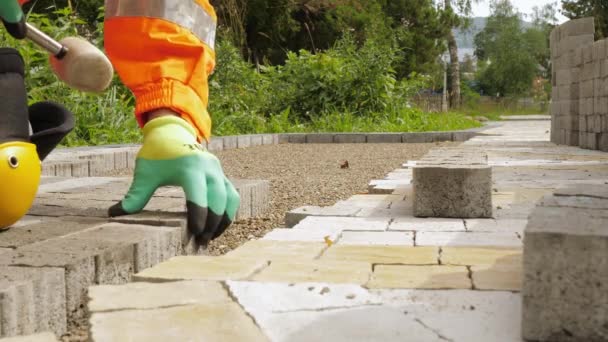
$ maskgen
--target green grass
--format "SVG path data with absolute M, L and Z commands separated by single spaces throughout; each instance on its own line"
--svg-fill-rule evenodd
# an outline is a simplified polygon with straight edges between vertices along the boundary
M 471 117 L 475 117 L 482 116 L 492 121 L 501 121 L 500 116 L 509 115 L 523 115 L 548 114 L 548 108 L 541 108 L 541 104 L 527 107 L 521 107 L 517 108 L 512 105 L 504 105 L 492 103 L 479 103 L 473 106 L 466 107 L 454 112 Z
M 292 119 L 288 110 L 266 119 L 258 117 L 238 118 L 232 118 L 236 121 L 231 121 L 229 117 L 220 122 L 214 124 L 214 135 L 230 135 L 264 133 L 330 132 L 412 132 L 462 130 L 482 126 L 478 122 L 465 115 L 457 113 L 425 113 L 417 109 L 404 109 L 397 112 L 359 116 L 349 112 L 332 112 L 316 117 L 312 121 L 304 122 Z

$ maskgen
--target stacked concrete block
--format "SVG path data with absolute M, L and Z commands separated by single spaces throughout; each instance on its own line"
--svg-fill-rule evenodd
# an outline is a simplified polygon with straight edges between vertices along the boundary
M 537 341 L 608 341 L 608 325 L 605 320 L 608 315 L 608 227 L 605 220 L 608 216 L 608 185 L 577 185 L 568 188 L 560 189 L 542 199 L 532 213 L 525 229 L 523 259 L 524 272 L 522 294 L 522 332 L 524 340 Z
M 584 18 L 570 21 L 554 29 L 550 35 L 552 66 L 552 84 L 553 88 L 551 110 L 552 122 L 551 141 L 560 144 L 579 146 L 580 124 L 579 115 L 581 107 L 580 89 L 587 86 L 589 80 L 583 71 L 587 71 L 584 66 L 582 48 L 593 45 L 594 37 L 594 23 L 592 18 Z
M 492 216 L 492 183 L 491 168 L 487 163 L 487 155 L 481 151 L 471 151 L 445 148 L 447 149 L 434 149 L 429 153 L 413 167 L 414 208 L 414 216 L 421 217 L 483 218 L 488 218 Z
M 602 40 L 594 42 L 594 25 L 593 18 L 584 18 L 570 21 L 554 29 L 551 34 L 552 80 L 553 89 L 551 110 L 552 122 L 551 141 L 555 143 L 576 146 L 589 149 L 608 151 L 608 40 Z

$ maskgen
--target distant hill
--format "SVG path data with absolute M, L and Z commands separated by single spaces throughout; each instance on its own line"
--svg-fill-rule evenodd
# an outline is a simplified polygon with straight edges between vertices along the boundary
M 461 62 L 466 54 L 473 56 L 475 48 L 474 43 L 474 38 L 476 34 L 482 31 L 485 27 L 487 21 L 487 17 L 473 17 L 468 29 L 455 29 L 454 32 L 457 43 L 459 50 L 459 58 Z M 522 20 L 521 25 L 525 28 L 532 27 L 532 23 Z

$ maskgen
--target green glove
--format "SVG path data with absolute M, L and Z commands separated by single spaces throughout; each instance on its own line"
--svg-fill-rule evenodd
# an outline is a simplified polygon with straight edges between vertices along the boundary
M 143 128 L 144 142 L 137 156 L 133 182 L 124 199 L 110 208 L 108 213 L 112 217 L 136 213 L 142 210 L 148 202 L 157 188 L 168 185 L 181 186 L 186 196 L 188 237 L 194 239 L 196 249 L 221 235 L 233 221 L 240 203 L 239 194 L 224 174 L 218 159 L 203 148 L 196 140 L 195 129 L 182 119 L 174 116 L 163 116 L 149 121 Z
M 27 29 L 25 23 L 25 17 L 21 8 L 17 0 L 0 0 L 0 18 L 3 22 L 8 32 L 14 37 L 18 39 L 22 39 L 25 38 Z

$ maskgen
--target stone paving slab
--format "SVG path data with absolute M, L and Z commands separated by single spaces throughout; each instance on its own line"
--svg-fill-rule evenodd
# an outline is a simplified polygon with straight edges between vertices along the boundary
M 338 260 L 367 262 L 371 264 L 399 264 L 422 265 L 433 265 L 438 263 L 439 251 L 438 247 L 417 247 L 395 246 L 357 245 L 334 245 L 326 250 L 320 258 L 322 260 Z
M 247 279 L 264 268 L 269 264 L 267 260 L 258 260 L 224 257 L 219 258 L 204 256 L 181 256 L 173 258 L 168 261 L 143 271 L 133 276 L 133 281 L 158 282 L 163 282 L 179 280 L 232 280 Z
M 362 285 L 367 283 L 372 272 L 372 265 L 368 262 L 361 262 L 349 260 L 342 261 L 321 259 L 317 260 L 295 261 L 285 260 L 274 261 L 268 266 L 249 279 L 254 281 L 265 282 L 280 282 L 291 283 L 314 282 L 343 283 L 349 283 Z
M 239 302 L 258 323 L 264 333 L 273 341 L 315 341 L 320 340 L 343 341 L 403 341 L 407 340 L 424 341 L 521 341 L 518 314 L 521 306 L 519 296 L 508 292 L 487 292 L 464 290 L 367 290 L 355 285 L 318 283 L 304 283 L 298 284 L 242 282 L 228 282 L 229 288 Z M 374 324 L 370 324 L 370 317 L 374 317 Z
M 431 289 L 469 289 L 473 287 L 466 267 L 458 266 L 445 266 L 441 265 L 425 266 L 399 265 L 376 265 L 372 276 L 367 286 L 369 288 L 390 288 Z
M 58 341 L 54 334 L 50 332 L 42 333 L 24 336 L 20 336 L 0 339 L 1 342 L 58 342 Z
M 174 282 L 163 284 L 130 284 L 121 286 L 122 301 L 102 304 L 98 301 L 105 301 L 117 292 L 113 288 L 93 288 L 91 292 L 92 302 L 90 306 L 91 314 L 91 324 L 90 333 L 91 341 L 100 342 L 109 341 L 183 341 L 199 340 L 212 341 L 269 341 L 266 337 L 238 304 L 233 301 L 220 283 L 207 282 Z M 180 296 L 157 296 L 162 292 L 173 292 L 181 294 Z M 183 296 L 190 296 L 186 300 Z
M 416 233 L 415 240 L 415 246 L 480 246 L 503 247 L 521 247 L 522 243 L 521 236 L 514 232 L 442 232 L 422 231 Z

